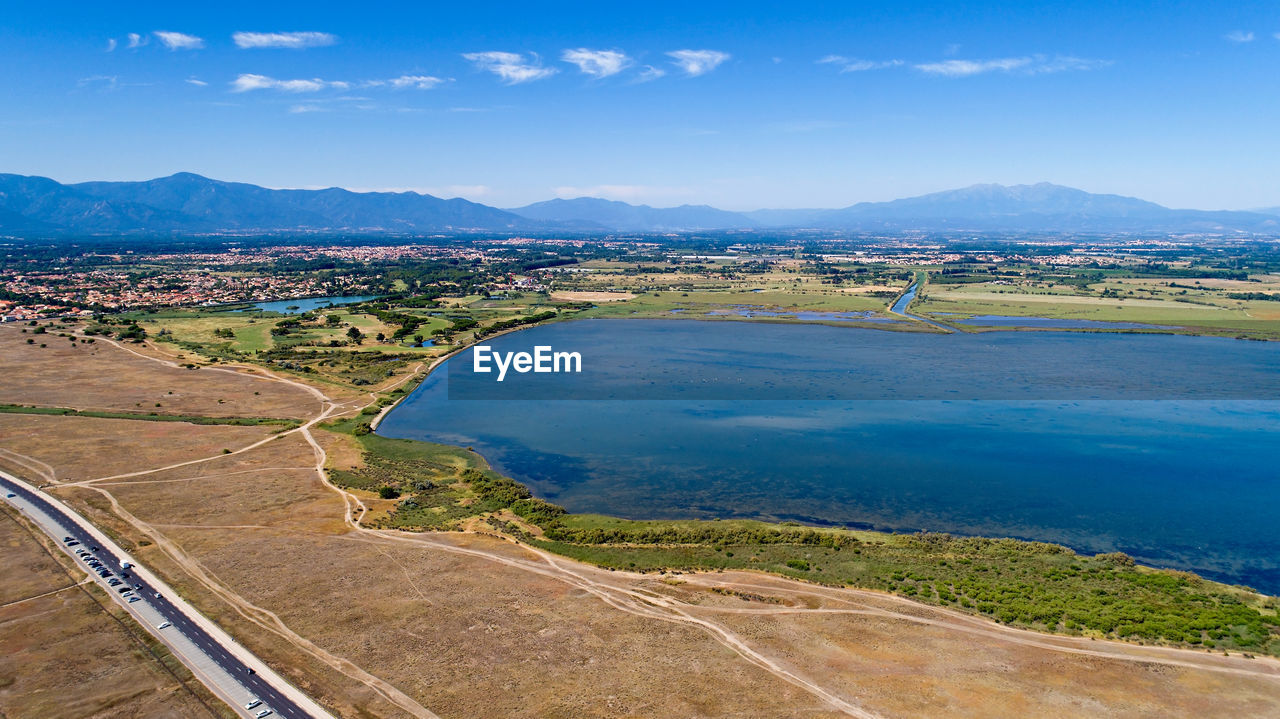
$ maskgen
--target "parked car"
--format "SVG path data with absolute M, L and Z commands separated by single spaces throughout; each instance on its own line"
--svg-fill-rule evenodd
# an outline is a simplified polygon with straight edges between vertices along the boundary
M 172 626 L 171 622 L 166 621 L 156 627 L 159 629 L 164 629 L 168 628 Z M 251 707 L 246 707 L 249 708 L 253 708 Z
M 246 710 L 251 710 L 262 704 L 261 700 L 254 698 L 244 706 Z

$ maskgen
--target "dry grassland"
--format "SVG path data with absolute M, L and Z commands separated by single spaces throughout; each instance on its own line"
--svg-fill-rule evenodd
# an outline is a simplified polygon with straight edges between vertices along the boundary
M 123 626 L 102 607 L 110 602 L 98 589 L 73 586 L 85 576 L 73 570 L 72 576 L 42 547 L 43 541 L 29 533 L 9 508 L 0 509 L 0 547 L 4 548 L 6 582 L 0 583 L 0 715 L 12 719 L 31 717 L 44 719 L 98 717 L 150 717 L 180 719 L 215 716 L 151 655 L 136 639 L 143 631 L 126 618 Z M 179 665 L 180 676 L 192 686 L 199 687 Z
M 263 417 L 302 418 L 319 410 L 318 401 L 299 388 L 249 375 L 203 368 L 195 370 L 168 366 L 113 346 L 100 338 L 92 344 L 72 343 L 53 334 L 22 334 L 19 326 L 0 326 L 0 367 L 4 367 L 5 377 L 0 386 L 0 403 L 63 407 L 85 410 L 149 412 L 220 417 Z M 36 344 L 26 345 L 27 338 L 36 339 Z

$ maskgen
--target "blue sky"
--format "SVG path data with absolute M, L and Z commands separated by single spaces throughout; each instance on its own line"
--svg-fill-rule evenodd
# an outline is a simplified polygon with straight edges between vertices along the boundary
M 1093 191 L 1134 195 L 1176 207 L 1233 209 L 1280 205 L 1280 7 L 1273 3 L 1137 2 L 831 3 L 819 8 L 800 3 L 412 3 L 397 7 L 344 3 L 38 3 L 15 0 L 0 20 L 0 171 L 50 176 L 61 181 L 143 179 L 184 171 L 271 186 L 418 190 L 509 207 L 559 196 L 591 195 L 659 205 L 706 203 L 730 209 L 845 206 L 988 182 L 1055 182 Z

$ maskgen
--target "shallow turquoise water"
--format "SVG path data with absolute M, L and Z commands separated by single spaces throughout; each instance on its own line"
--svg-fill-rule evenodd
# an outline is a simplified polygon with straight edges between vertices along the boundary
M 311 298 L 282 300 L 256 303 L 245 311 L 263 311 L 276 312 L 284 314 L 299 314 L 328 307 L 355 303 L 375 299 L 373 296 L 332 296 Z
M 820 326 L 666 320 L 622 320 L 557 323 L 494 339 L 494 349 L 526 350 L 540 343 L 583 352 L 586 371 L 579 375 L 510 376 L 509 399 L 472 399 L 467 353 L 449 361 L 451 371 L 435 373 L 380 425 L 381 434 L 472 446 L 503 471 L 529 484 L 538 495 L 575 510 L 636 518 L 749 517 L 910 531 L 919 529 L 1054 541 L 1088 552 L 1123 550 L 1149 564 L 1193 570 L 1215 578 L 1280 593 L 1280 531 L 1274 514 L 1280 495 L 1280 345 L 1207 338 L 1055 332 L 928 335 Z M 1049 357 L 1069 365 L 1089 359 L 1090 392 L 1074 398 Z M 843 384 L 859 390 L 837 399 L 810 399 Z M 520 380 L 552 381 L 551 393 L 521 389 Z M 575 395 L 652 398 L 644 399 L 518 399 Z M 903 383 L 929 390 L 893 399 Z M 967 378 L 963 393 L 942 393 L 959 378 Z M 723 393 L 742 378 L 743 394 Z M 705 393 L 706 377 L 718 380 L 715 392 Z

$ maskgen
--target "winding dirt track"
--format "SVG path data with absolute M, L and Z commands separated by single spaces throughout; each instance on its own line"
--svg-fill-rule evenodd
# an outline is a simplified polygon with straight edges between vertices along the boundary
M 376 398 L 335 401 L 315 387 L 256 368 L 204 368 L 200 370 L 233 373 L 302 388 L 319 402 L 318 412 L 303 424 L 280 435 L 298 433 L 313 450 L 316 478 L 343 499 L 345 522 L 350 531 L 344 539 L 380 546 L 407 545 L 475 557 L 557 580 L 587 592 L 619 611 L 644 618 L 696 627 L 758 668 L 813 695 L 835 711 L 865 719 L 879 716 L 836 688 L 823 685 L 756 647 L 714 618 L 718 614 L 834 614 L 865 615 L 935 626 L 996 640 L 1052 651 L 1116 660 L 1161 664 L 1280 681 L 1280 662 L 1271 659 L 1235 660 L 1191 651 L 1049 635 L 1004 626 L 958 612 L 918 604 L 904 598 L 861 590 L 822 587 L 764 575 L 746 575 L 742 580 L 720 574 L 686 574 L 680 578 L 696 586 L 812 595 L 848 608 L 823 607 L 810 609 L 782 606 L 740 608 L 699 606 L 659 593 L 632 586 L 644 576 L 623 572 L 606 572 L 520 544 L 525 559 L 507 552 L 457 545 L 434 535 L 367 529 L 358 522 L 368 510 L 359 497 L 332 484 L 324 471 L 328 455 L 310 431 L 320 421 L 356 414 Z M 366 686 L 416 718 L 437 717 L 430 710 L 385 681 L 293 632 L 276 614 L 244 599 L 158 530 L 169 525 L 148 524 L 125 510 L 106 488 L 114 481 L 210 462 L 229 455 L 220 454 L 149 469 L 69 483 L 58 482 L 54 467 L 4 448 L 0 453 L 54 485 L 86 487 L 103 495 L 119 517 L 151 539 L 168 556 L 199 583 L 235 609 L 245 620 L 288 641 L 292 646 Z M 105 340 L 126 352 L 176 368 L 179 363 L 137 351 L 112 340 Z M 276 439 L 277 434 L 232 451 L 232 455 L 245 453 Z M 411 380 L 424 369 L 419 364 L 410 375 L 379 389 L 384 392 Z M 408 581 L 424 603 L 431 600 L 413 584 L 412 573 L 401 565 Z M 885 608 L 886 604 L 900 606 L 901 612 Z M 177 483 L 186 479 L 151 480 Z

